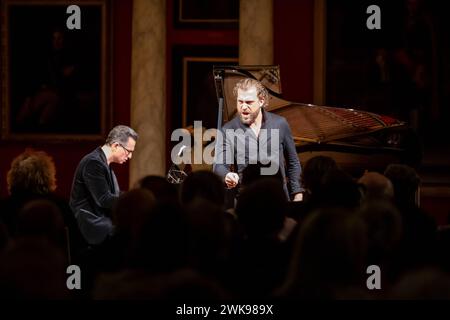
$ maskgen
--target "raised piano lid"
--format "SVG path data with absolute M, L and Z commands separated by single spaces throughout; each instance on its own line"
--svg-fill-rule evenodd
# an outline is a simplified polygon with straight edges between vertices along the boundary
M 370 155 L 376 161 L 376 156 L 382 154 L 384 159 L 390 155 L 386 161 L 393 162 L 402 162 L 415 165 L 420 161 L 420 153 L 418 149 L 417 139 L 406 123 L 394 118 L 361 110 L 323 106 L 293 102 L 281 98 L 282 89 L 279 66 L 271 65 L 269 66 L 214 66 L 213 70 L 216 88 L 217 98 L 223 98 L 223 109 L 222 124 L 232 119 L 236 113 L 236 99 L 233 94 L 233 88 L 240 79 L 247 77 L 257 79 L 268 89 L 270 100 L 267 110 L 285 117 L 289 123 L 296 146 L 299 153 L 315 151 L 309 156 L 313 156 L 321 151 L 342 153 L 363 154 Z

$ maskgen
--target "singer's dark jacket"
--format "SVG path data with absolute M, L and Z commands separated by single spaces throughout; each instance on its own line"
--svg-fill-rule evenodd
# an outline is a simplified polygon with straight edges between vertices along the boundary
M 113 231 L 113 225 L 111 219 L 111 210 L 114 202 L 118 199 L 120 191 L 118 185 L 117 180 L 113 171 L 108 165 L 106 157 L 102 149 L 99 147 L 85 156 L 80 162 L 76 170 L 73 182 L 69 204 L 75 216 L 82 235 L 89 244 L 101 244 Z
M 227 173 L 229 173 L 232 164 L 240 177 L 240 181 L 242 181 L 242 172 L 247 167 L 250 162 L 250 156 L 260 153 L 258 149 L 268 147 L 270 155 L 271 141 L 271 137 L 270 133 L 274 128 L 279 132 L 279 169 L 284 182 L 284 188 L 287 198 L 291 199 L 294 194 L 304 191 L 300 183 L 301 166 L 297 154 L 289 125 L 284 117 L 271 113 L 261 109 L 263 113 L 263 119 L 261 129 L 266 129 L 267 133 L 267 137 L 265 141 L 260 141 L 264 139 L 260 132 L 258 139 L 248 125 L 243 124 L 238 114 L 230 121 L 223 126 L 221 131 L 224 138 L 220 145 L 216 145 L 215 160 L 213 171 L 224 179 Z M 234 130 L 241 129 L 245 134 L 238 137 L 237 143 L 230 140 L 226 133 L 229 129 Z M 244 152 L 236 146 L 240 139 L 243 144 L 244 139 L 254 141 L 253 148 L 246 142 L 246 147 Z M 226 163 L 226 153 L 231 151 L 232 163 Z M 238 163 L 239 157 L 243 158 L 245 163 Z

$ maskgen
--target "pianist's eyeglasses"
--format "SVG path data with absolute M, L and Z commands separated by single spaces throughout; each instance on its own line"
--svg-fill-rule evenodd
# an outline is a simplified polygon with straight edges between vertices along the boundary
M 130 150 L 123 146 L 122 144 L 118 143 L 126 152 L 128 156 L 130 154 L 135 150 Z

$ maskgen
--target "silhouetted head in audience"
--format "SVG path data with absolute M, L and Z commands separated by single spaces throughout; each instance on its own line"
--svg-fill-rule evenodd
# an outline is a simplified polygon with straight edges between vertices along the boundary
M 340 169 L 333 158 L 326 156 L 315 156 L 307 161 L 303 169 L 301 179 L 304 186 L 308 193 L 308 198 L 313 208 L 331 206 L 337 206 L 353 208 L 360 204 L 361 196 L 361 192 L 358 185 L 349 174 Z
M 178 191 L 174 184 L 169 183 L 166 178 L 160 176 L 152 175 L 148 175 L 139 180 L 136 187 L 146 189 L 151 191 L 155 197 L 157 201 L 162 202 L 160 201 L 179 202 Z
M 127 254 L 133 256 L 138 247 L 138 243 L 142 236 L 142 229 L 147 221 L 150 217 L 155 206 L 156 202 L 155 198 L 151 191 L 144 189 L 134 189 L 121 195 L 113 210 L 113 221 L 116 228 L 115 232 L 120 241 L 122 241 Z
M 372 198 L 361 205 L 360 212 L 361 216 L 367 227 L 368 239 L 368 265 L 375 264 L 379 266 L 384 272 L 386 281 L 389 274 L 389 264 L 395 253 L 396 255 L 402 236 L 402 219 L 400 214 L 396 207 L 389 201 L 376 198 Z
M 394 190 L 395 201 L 400 205 L 411 204 L 415 204 L 416 200 L 416 193 L 420 184 L 420 178 L 415 170 L 411 167 L 406 165 L 400 164 L 389 164 L 385 171 L 384 175 L 392 182 Z
M 31 149 L 27 149 L 12 161 L 10 170 L 8 171 L 7 176 L 8 191 L 11 195 L 20 194 L 24 194 L 45 195 L 52 192 L 56 189 L 56 172 L 55 165 L 52 158 L 43 151 L 35 151 Z
M 326 299 L 344 297 L 346 292 L 352 297 L 352 288 L 357 292 L 358 286 L 365 285 L 365 265 L 367 242 L 365 226 L 359 215 L 346 209 L 338 208 L 323 208 L 314 212 L 306 218 L 300 230 L 293 253 L 288 276 L 279 294 L 291 298 Z
M 375 172 L 367 172 L 357 181 L 363 186 L 364 196 L 365 198 L 384 199 L 391 201 L 394 199 L 394 191 L 393 186 L 390 180 L 383 175 L 379 173 Z
M 254 182 L 243 190 L 238 199 L 236 206 L 236 214 L 246 233 L 251 238 L 276 238 L 278 233 L 283 227 L 285 216 L 287 209 L 287 200 L 282 185 L 278 180 L 271 178 L 265 178 Z
M 138 242 L 137 255 L 139 265 L 151 273 L 170 272 L 186 265 L 187 251 L 188 244 L 187 237 L 187 226 L 186 219 L 183 208 L 177 203 L 164 202 L 166 203 L 157 203 L 148 219 L 145 220 L 141 230 L 141 236 Z
M 226 218 L 227 213 L 224 212 L 222 208 L 207 200 L 200 198 L 196 198 L 186 207 L 186 214 L 188 226 L 188 230 L 189 253 L 190 265 L 200 270 L 204 269 L 208 272 L 217 272 L 220 267 L 224 265 L 229 256 L 229 252 L 231 233 L 229 222 Z
M 0 293 L 0 299 L 64 299 L 69 297 L 69 291 L 66 286 L 67 274 L 66 275 L 67 261 L 61 249 L 53 245 L 46 238 L 33 238 L 28 237 L 17 239 L 10 243 L 0 257 Z
M 397 275 L 413 269 L 433 263 L 436 258 L 436 222 L 433 216 L 424 211 L 418 206 L 417 199 L 420 180 L 419 176 L 413 168 L 402 164 L 390 164 L 385 171 L 385 175 L 393 182 L 395 197 L 395 203 L 402 216 L 402 220 L 403 232 L 402 236 L 401 249 L 396 258 L 395 264 L 397 268 Z
M 42 237 L 47 239 L 54 244 L 64 248 L 65 242 L 65 226 L 60 209 L 51 201 L 42 199 L 43 200 L 34 200 L 27 203 L 24 206 L 19 212 L 17 226 L 17 236 L 22 237 Z
M 318 207 L 336 207 L 355 208 L 360 205 L 361 197 L 361 191 L 358 185 L 349 174 L 340 169 L 333 169 L 335 170 L 330 170 L 323 175 L 322 184 L 316 188 L 318 189 L 311 194 Z
M 188 204 L 196 198 L 199 197 L 210 201 L 222 207 L 224 206 L 225 198 L 224 187 L 222 182 L 220 178 L 214 173 L 209 171 L 196 171 L 189 175 L 184 181 L 181 186 L 181 200 L 184 205 Z
M 309 159 L 305 164 L 302 171 L 301 178 L 302 184 L 307 191 L 311 193 L 320 188 L 323 183 L 324 176 L 330 171 L 338 169 L 337 164 L 333 158 L 326 156 L 316 156 Z

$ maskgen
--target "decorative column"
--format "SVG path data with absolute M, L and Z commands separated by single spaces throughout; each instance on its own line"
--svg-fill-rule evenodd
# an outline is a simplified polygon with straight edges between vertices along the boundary
M 139 138 L 133 158 L 130 164 L 130 188 L 142 177 L 150 174 L 165 175 L 165 111 L 166 101 L 165 84 L 166 80 L 165 73 L 166 59 L 165 61 L 166 52 L 165 48 L 166 30 L 165 0 L 133 0 L 132 32 L 132 59 L 131 82 L 131 127 L 138 132 Z
M 314 76 L 313 83 L 313 102 L 317 105 L 325 105 L 326 87 L 326 0 L 315 0 L 314 3 L 314 52 L 314 61 L 313 72 Z
M 240 6 L 239 29 L 239 65 L 269 65 L 273 64 L 273 0 L 240 0 Z

